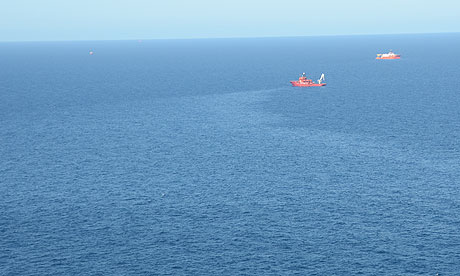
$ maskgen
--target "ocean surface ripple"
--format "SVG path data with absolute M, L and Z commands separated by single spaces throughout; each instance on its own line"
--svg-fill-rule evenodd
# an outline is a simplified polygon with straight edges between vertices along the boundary
M 460 269 L 460 93 L 459 34 L 288 38 L 93 42 L 0 43 L 0 234 L 0 275 L 434 275 L 456 275 Z M 288 83 L 304 71 L 315 80 L 322 72 L 326 74 L 327 87 L 295 88 Z M 403 56 L 401 60 L 376 61 L 374 55 L 391 49 Z

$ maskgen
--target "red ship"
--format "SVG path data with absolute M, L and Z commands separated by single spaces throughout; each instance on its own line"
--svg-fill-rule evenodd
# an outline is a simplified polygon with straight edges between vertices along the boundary
M 304 72 L 299 78 L 299 80 L 297 81 L 290 81 L 292 85 L 292 86 L 299 87 L 309 87 L 324 86 L 327 84 L 322 82 L 325 80 L 323 73 L 317 83 L 313 82 L 311 79 L 307 79 L 307 78 Z
M 376 60 L 377 59 L 399 59 L 402 57 L 398 54 L 396 54 L 391 51 L 387 54 L 377 54 Z

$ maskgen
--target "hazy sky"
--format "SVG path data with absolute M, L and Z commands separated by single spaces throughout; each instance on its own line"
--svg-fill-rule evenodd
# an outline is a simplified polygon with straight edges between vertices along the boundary
M 35 40 L 81 40 L 176 38 L 219 37 L 287 36 L 314 35 L 398 33 L 447 32 L 460 32 L 460 0 L 387 0 L 383 1 L 365 0 L 275 0 L 117 0 L 0 0 L 0 41 Z

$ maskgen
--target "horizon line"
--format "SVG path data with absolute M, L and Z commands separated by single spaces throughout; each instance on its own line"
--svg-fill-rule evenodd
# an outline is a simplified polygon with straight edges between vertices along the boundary
M 419 32 L 397 33 L 365 33 L 343 34 L 329 34 L 307 35 L 278 35 L 256 36 L 235 36 L 213 37 L 182 37 L 160 38 L 132 38 L 110 39 L 68 39 L 56 40 L 52 39 L 38 40 L 0 40 L 0 43 L 17 43 L 40 42 L 88 42 L 95 41 L 93 42 L 116 41 L 141 41 L 164 40 L 208 40 L 215 39 L 254 39 L 277 38 L 292 38 L 313 37 L 317 37 L 354 36 L 358 36 L 401 35 L 417 35 L 428 34 L 426 35 L 435 34 L 460 34 L 460 31 L 442 31 L 440 32 Z

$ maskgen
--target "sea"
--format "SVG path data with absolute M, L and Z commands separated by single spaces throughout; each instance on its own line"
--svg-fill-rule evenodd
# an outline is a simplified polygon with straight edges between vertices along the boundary
M 0 42 L 0 275 L 392 275 L 460 275 L 460 33 L 435 34 L 338 36 L 220 39 L 41 42 Z M 323 87 L 292 87 L 289 81 L 297 79 L 302 72 L 315 81 L 324 73 L 327 85 Z M 401 60 L 375 60 L 376 54 L 390 51 L 401 54 Z

